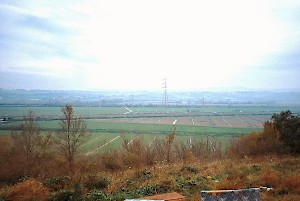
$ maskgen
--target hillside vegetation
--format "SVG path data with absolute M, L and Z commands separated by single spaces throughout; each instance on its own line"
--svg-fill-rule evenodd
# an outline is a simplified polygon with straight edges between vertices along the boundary
M 41 134 L 33 113 L 29 113 L 18 131 L 12 131 L 12 135 L 5 135 L 0 138 L 0 180 L 1 184 L 0 199 L 5 200 L 121 200 L 128 198 L 136 198 L 161 193 L 176 191 L 188 197 L 188 200 L 194 201 L 200 199 L 199 192 L 203 190 L 218 189 L 233 189 L 265 186 L 273 189 L 269 192 L 262 192 L 263 200 L 300 200 L 300 195 L 299 122 L 300 116 L 295 116 L 289 111 L 273 114 L 271 122 L 265 122 L 262 132 L 254 132 L 231 140 L 229 147 L 225 149 L 211 137 L 201 141 L 178 141 L 176 135 L 176 127 L 172 128 L 160 141 L 153 141 L 152 146 L 137 137 L 132 140 L 122 136 L 122 146 L 118 149 L 109 150 L 105 152 L 89 155 L 84 154 L 79 150 L 88 135 L 85 122 L 76 116 L 71 105 L 62 108 L 65 118 L 61 119 L 60 128 L 56 133 Z
M 186 163 L 158 164 L 150 167 L 136 168 L 128 168 L 116 171 L 87 171 L 82 174 L 78 173 L 75 175 L 51 177 L 47 179 L 33 178 L 25 178 L 14 185 L 3 185 L 0 194 L 3 200 L 104 200 L 113 200 L 120 201 L 126 198 L 136 198 L 156 194 L 176 191 L 188 197 L 188 200 L 195 201 L 200 201 L 199 190 L 224 189 L 234 189 L 265 186 L 273 188 L 268 192 L 262 192 L 262 197 L 264 201 L 279 200 L 288 201 L 295 201 L 300 199 L 300 161 L 299 157 L 285 156 L 286 157 L 270 156 L 261 156 L 256 158 L 251 157 L 242 159 L 226 159 L 210 161 L 195 161 Z

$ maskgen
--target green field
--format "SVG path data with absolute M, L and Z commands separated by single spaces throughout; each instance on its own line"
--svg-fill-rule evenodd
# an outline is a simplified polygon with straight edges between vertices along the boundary
M 300 107 L 286 107 L 280 106 L 276 107 L 270 106 L 225 106 L 205 106 L 207 107 L 170 106 L 166 108 L 156 106 L 114 107 L 74 107 L 75 114 L 85 119 L 88 125 L 88 132 L 90 134 L 85 143 L 80 149 L 86 153 L 96 151 L 101 151 L 122 146 L 122 138 L 127 138 L 131 140 L 137 137 L 143 140 L 146 144 L 150 144 L 154 138 L 158 140 L 163 138 L 168 133 L 172 127 L 176 127 L 176 136 L 177 140 L 185 141 L 192 140 L 205 140 L 208 136 L 215 139 L 225 145 L 228 144 L 228 139 L 255 131 L 261 130 L 263 122 L 274 113 L 279 113 L 280 111 L 289 110 L 296 113 L 300 113 Z M 2 107 L 0 109 L 0 118 L 9 117 L 9 121 L 0 123 L 0 135 L 8 135 L 12 129 L 17 129 L 17 127 L 22 121 L 22 117 L 26 115 L 31 109 L 38 118 L 37 122 L 43 132 L 54 132 L 59 130 L 59 125 L 61 114 L 61 107 Z M 178 120 L 181 124 L 172 125 Z M 192 119 L 200 121 L 198 125 Z
M 144 146 L 150 146 L 153 141 L 156 140 L 160 141 L 165 138 L 165 135 L 159 134 L 126 134 L 98 133 L 92 133 L 87 138 L 86 143 L 84 143 L 81 147 L 81 151 L 84 153 L 89 154 L 106 151 L 109 150 L 122 147 L 123 139 L 124 138 L 128 139 L 130 141 L 135 139 L 138 138 L 146 145 Z M 204 142 L 208 139 L 213 139 L 220 143 L 222 147 L 226 147 L 227 146 L 229 142 L 228 143 L 229 136 L 220 135 L 218 136 L 196 135 L 181 135 L 183 136 L 176 135 L 175 140 L 179 142 L 179 141 L 187 143 L 191 142 L 189 141 L 195 142 L 204 141 Z
M 88 127 L 88 131 L 91 133 L 120 133 L 143 134 L 167 134 L 172 127 L 175 126 L 177 135 L 208 135 L 206 134 L 213 135 L 234 135 L 245 134 L 250 132 L 254 130 L 259 130 L 261 129 L 249 128 L 244 128 L 222 127 L 199 126 L 181 125 L 154 124 L 129 123 L 117 122 L 98 122 L 91 119 L 86 120 Z M 59 120 L 53 120 L 49 121 L 39 121 L 37 122 L 40 127 L 42 131 L 49 131 L 53 130 L 54 131 L 59 129 Z M 19 121 L 6 123 L 1 124 L 0 129 L 5 130 L 11 127 L 19 125 L 22 122 Z
M 177 106 L 170 106 L 166 108 L 158 106 L 139 106 L 129 107 L 133 112 L 138 113 L 154 113 L 163 114 L 175 114 L 182 113 L 180 114 L 193 113 L 215 113 L 240 114 L 255 114 L 259 115 L 276 113 L 287 110 L 290 110 L 295 113 L 300 113 L 300 106 L 238 106 L 233 106 L 227 105 L 225 106 L 210 106 L 200 107 L 190 106 L 192 107 L 184 106 L 181 107 Z M 29 111 L 33 111 L 36 116 L 61 116 L 61 107 L 44 107 L 36 106 L 38 107 L 8 106 L 0 106 L 0 117 L 11 116 L 22 116 L 26 115 Z M 118 115 L 123 114 L 128 111 L 123 107 L 74 107 L 75 114 L 80 116 L 87 117 L 101 115 Z
M 32 111 L 34 112 L 36 116 L 61 116 L 61 107 L 25 107 L 21 106 L 17 107 L 15 106 L 11 107 L 7 106 L 5 107 L 0 107 L 0 117 L 3 116 L 22 116 L 27 115 L 28 111 Z M 127 111 L 124 107 L 74 107 L 74 111 L 76 112 L 76 115 L 83 116 L 93 116 L 103 114 L 107 115 L 108 114 L 119 114 L 123 113 Z

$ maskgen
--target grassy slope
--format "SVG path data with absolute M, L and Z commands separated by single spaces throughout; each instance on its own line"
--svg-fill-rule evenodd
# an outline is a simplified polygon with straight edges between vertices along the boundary
M 188 197 L 192 201 L 199 201 L 199 194 L 200 190 L 223 189 L 235 189 L 256 187 L 265 186 L 272 187 L 273 191 L 261 193 L 264 201 L 277 200 L 300 200 L 300 157 L 287 157 L 283 158 L 267 156 L 267 157 L 260 157 L 253 159 L 226 159 L 213 162 L 202 162 L 183 164 L 161 165 L 145 169 L 135 170 L 125 170 L 127 171 L 112 174 L 106 173 L 106 177 L 110 178 L 111 183 L 106 192 L 113 197 L 116 194 L 120 194 L 119 197 L 130 198 L 134 198 L 134 192 L 138 189 L 147 195 L 148 192 L 153 193 L 158 190 L 161 193 L 176 191 Z
M 106 172 L 102 171 L 91 175 L 87 173 L 82 175 L 72 175 L 73 179 L 68 182 L 64 187 L 57 185 L 45 187 L 47 182 L 42 180 L 38 181 L 33 179 L 23 181 L 13 186 L 6 186 L 0 189 L 0 196 L 9 200 L 24 200 L 26 194 L 26 200 L 45 200 L 51 196 L 61 197 L 57 200 L 62 200 L 62 196 L 72 195 L 81 200 L 123 201 L 125 199 L 133 199 L 151 195 L 171 192 L 175 191 L 187 197 L 187 201 L 200 201 L 200 191 L 205 190 L 238 189 L 265 186 L 273 188 L 268 192 L 261 192 L 262 201 L 271 201 L 275 200 L 286 201 L 295 201 L 300 200 L 300 157 L 284 156 L 286 157 L 270 156 L 259 156 L 261 157 L 238 159 L 223 159 L 210 162 L 206 161 L 190 161 L 184 164 L 180 163 L 165 165 L 159 164 L 151 167 L 133 168 L 126 168 L 112 172 Z M 86 186 L 92 182 L 96 185 L 102 186 L 94 189 Z M 63 188 L 61 191 L 54 188 L 56 187 Z M 80 186 L 80 192 L 77 191 Z

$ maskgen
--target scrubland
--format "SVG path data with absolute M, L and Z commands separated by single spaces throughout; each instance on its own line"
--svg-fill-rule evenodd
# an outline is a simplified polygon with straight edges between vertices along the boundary
M 184 163 L 179 162 L 175 162 L 171 164 L 158 164 L 150 166 L 134 167 L 121 167 L 116 170 L 112 170 L 107 167 L 100 171 L 96 165 L 83 170 L 79 170 L 73 175 L 63 175 L 46 178 L 34 177 L 23 178 L 12 184 L 2 185 L 0 196 L 4 200 L 117 200 L 123 200 L 126 198 L 136 198 L 156 194 L 176 191 L 188 197 L 188 200 L 195 201 L 200 200 L 200 190 L 223 189 L 235 189 L 257 187 L 264 186 L 272 189 L 268 192 L 262 192 L 261 195 L 264 201 L 272 200 L 295 201 L 300 199 L 300 158 L 293 156 L 278 156 L 270 155 L 266 156 L 239 158 L 230 158 L 218 159 L 211 161 L 196 161 L 192 159 Z M 117 161 L 111 161 L 112 164 Z
M 33 121 L 26 120 L 20 131 L 12 131 L 11 135 L 4 135 L 0 137 L 0 200 L 85 200 L 89 201 L 98 200 L 108 200 L 119 201 L 129 198 L 135 198 L 176 191 L 186 196 L 191 201 L 200 201 L 200 190 L 207 190 L 251 188 L 255 187 L 267 187 L 271 191 L 261 191 L 263 201 L 275 200 L 292 201 L 300 200 L 300 169 L 299 144 L 299 116 L 294 116 L 288 111 L 272 116 L 273 121 L 265 123 L 262 131 L 256 131 L 249 134 L 233 138 L 225 149 L 213 137 L 197 141 L 186 141 L 178 140 L 175 126 L 162 138 L 153 142 L 151 146 L 140 138 L 129 139 L 123 136 L 121 145 L 118 149 L 114 148 L 88 155 L 80 150 L 80 142 L 84 143 L 84 139 L 85 127 L 81 127 L 81 119 L 71 118 L 70 122 L 74 121 L 76 129 L 67 128 L 64 122 L 68 122 L 66 118 L 62 120 L 62 129 L 71 133 L 64 141 L 75 136 L 75 141 L 66 141 L 77 145 L 70 146 L 73 156 L 67 153 L 65 148 L 66 144 L 59 141 L 59 133 L 53 136 L 53 133 L 41 134 Z M 80 130 L 79 135 L 75 135 Z

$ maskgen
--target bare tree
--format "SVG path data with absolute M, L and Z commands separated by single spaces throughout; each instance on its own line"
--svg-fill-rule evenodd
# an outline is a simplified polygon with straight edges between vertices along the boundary
M 175 137 L 176 131 L 176 127 L 173 127 L 168 135 L 167 134 L 164 142 L 164 145 L 166 149 L 166 162 L 169 163 L 171 162 L 171 156 L 172 148 Z
M 38 166 L 42 159 L 45 155 L 50 147 L 50 134 L 44 135 L 41 134 L 40 129 L 36 123 L 35 120 L 35 114 L 31 111 L 29 111 L 28 115 L 24 117 L 24 121 L 21 125 L 21 131 L 13 131 L 11 135 L 14 141 L 15 147 L 21 151 L 25 155 L 25 159 L 24 174 L 27 175 L 31 175 L 33 174 L 32 170 L 37 166 Z
M 189 143 L 184 142 L 181 140 L 174 142 L 174 153 L 175 153 L 177 158 L 179 159 L 184 163 L 188 162 L 187 161 L 188 152 L 190 152 L 190 148 L 188 144 Z
M 77 156 L 79 147 L 84 143 L 85 137 L 87 134 L 87 123 L 80 118 L 75 116 L 74 113 L 73 107 L 71 105 L 67 105 L 61 108 L 61 110 L 63 114 L 63 117 L 60 124 L 61 128 L 61 129 L 57 134 L 58 144 L 60 145 L 61 151 L 61 152 L 66 159 L 67 159 L 69 171 L 73 172 L 75 163 L 75 157 Z

